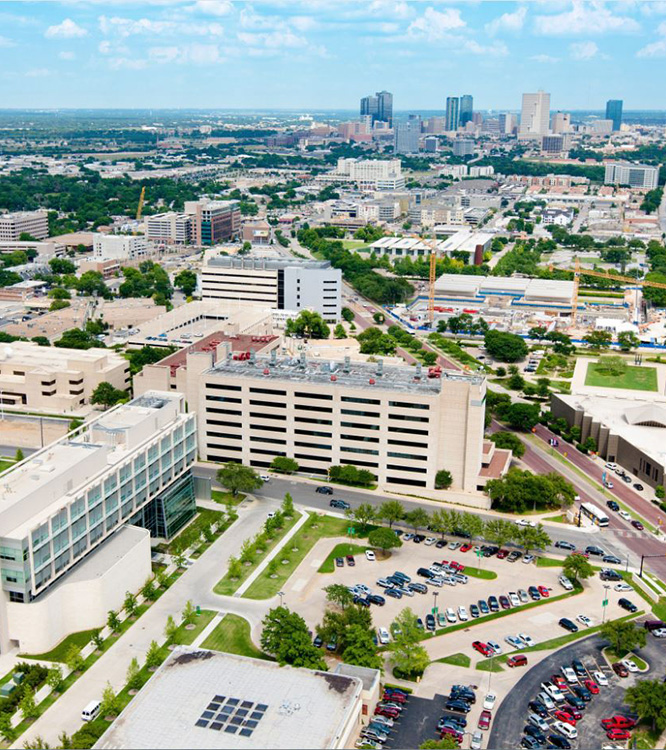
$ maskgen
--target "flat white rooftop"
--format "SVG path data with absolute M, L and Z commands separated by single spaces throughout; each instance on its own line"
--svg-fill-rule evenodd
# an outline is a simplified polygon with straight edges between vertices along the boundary
M 96 744 L 95 748 L 171 749 L 230 748 L 245 750 L 268 747 L 275 750 L 299 748 L 338 748 L 346 726 L 360 699 L 363 684 L 359 678 L 337 674 L 280 666 L 276 663 L 223 653 L 180 647 L 173 652 Z
M 465 297 L 480 297 L 494 295 L 503 295 L 521 297 L 527 302 L 550 302 L 562 304 L 572 303 L 574 287 L 574 281 L 534 279 L 517 277 L 476 276 L 460 274 L 443 274 L 436 280 L 436 294 L 445 296 L 450 295 Z

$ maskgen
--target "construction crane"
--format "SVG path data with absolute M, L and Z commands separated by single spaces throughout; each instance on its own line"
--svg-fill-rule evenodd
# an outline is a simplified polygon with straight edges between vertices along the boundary
M 136 222 L 140 221 L 142 213 L 144 203 L 145 195 L 145 186 L 143 186 L 141 190 L 136 216 Z
M 577 313 L 579 292 L 580 276 L 583 275 L 615 281 L 636 286 L 666 289 L 666 283 L 655 282 L 647 280 L 641 280 L 626 276 L 614 274 L 596 270 L 581 269 L 579 259 L 576 258 L 574 269 L 557 269 L 573 274 L 574 278 L 574 289 L 572 301 L 572 324 L 575 325 Z M 554 270 L 551 264 L 550 269 Z
M 432 327 L 434 320 L 436 268 L 437 254 L 438 249 L 436 240 L 430 240 L 417 234 L 412 234 L 408 237 L 418 240 L 428 246 L 431 250 L 429 258 L 429 277 L 428 300 L 427 316 L 429 325 Z

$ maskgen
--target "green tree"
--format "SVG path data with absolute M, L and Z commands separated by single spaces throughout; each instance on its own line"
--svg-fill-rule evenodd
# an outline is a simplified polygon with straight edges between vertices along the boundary
M 286 493 L 281 505 L 281 510 L 284 515 L 288 517 L 292 517 L 294 513 L 294 506 L 293 499 L 290 493 Z
M 54 342 L 54 346 L 60 348 L 67 348 L 85 350 L 92 348 L 104 348 L 104 343 L 96 340 L 94 336 L 83 330 L 76 328 L 70 329 L 63 332 L 60 339 Z
M 60 745 L 61 750 L 68 750 L 73 747 L 72 742 L 72 738 L 64 731 L 62 731 L 58 738 Z
M 54 693 L 61 693 L 64 684 L 63 671 L 60 664 L 54 664 L 49 670 L 47 675 L 46 682 Z
M 280 665 L 288 664 L 295 667 L 302 667 L 326 671 L 327 667 L 319 650 L 313 644 L 307 625 L 301 616 L 285 607 L 277 607 L 270 610 L 262 622 L 261 646 L 263 650 L 274 656 Z
M 350 664 L 373 669 L 381 669 L 383 662 L 374 643 L 371 631 L 357 624 L 353 624 L 347 630 L 345 636 L 346 645 L 342 653 L 342 659 L 344 663 Z
M 91 403 L 102 405 L 105 409 L 115 405 L 127 397 L 126 391 L 115 388 L 113 385 L 106 381 L 99 383 L 93 391 L 91 397 Z
M 235 496 L 240 492 L 248 493 L 260 488 L 263 484 L 263 481 L 257 473 L 250 467 L 234 462 L 227 462 L 217 473 L 217 481 Z
M 139 690 L 142 686 L 143 681 L 140 672 L 140 666 L 137 658 L 133 657 L 128 667 L 126 675 L 126 687 L 130 690 Z
M 564 575 L 570 578 L 581 581 L 593 576 L 595 571 L 587 558 L 580 554 L 569 554 L 565 560 L 563 566 Z
M 299 466 L 298 462 L 291 458 L 284 456 L 276 456 L 273 460 L 270 466 L 270 469 L 279 473 L 291 474 L 299 470 Z
M 388 646 L 391 661 L 400 675 L 406 676 L 421 675 L 430 662 L 429 654 L 420 642 L 422 632 L 417 625 L 417 617 L 410 608 L 404 608 L 394 620 L 396 627 L 393 641 Z
M 343 307 L 341 310 L 341 316 L 346 322 L 351 323 L 354 321 L 355 315 L 351 309 L 347 307 Z
M 35 700 L 34 690 L 30 686 L 26 686 L 19 704 L 19 709 L 24 720 L 28 721 L 37 718 L 38 712 Z
M 50 341 L 47 337 L 39 335 L 40 336 L 35 336 L 31 338 L 31 342 L 32 341 L 38 344 L 38 346 L 44 347 L 48 347 L 51 345 Z
M 388 522 L 389 529 L 391 529 L 394 523 L 403 519 L 405 515 L 405 508 L 399 500 L 386 500 L 378 507 L 376 514 L 376 519 Z
M 485 538 L 502 548 L 507 542 L 511 541 L 515 538 L 516 530 L 516 526 L 512 522 L 502 519 L 492 519 L 485 522 L 484 533 Z
M 375 518 L 375 507 L 369 503 L 362 503 L 354 509 L 352 509 L 350 514 L 354 521 L 360 525 L 362 529 L 365 529 L 370 522 Z
M 415 534 L 419 528 L 425 528 L 429 525 L 430 517 L 428 513 L 425 509 L 418 507 L 405 514 L 405 522 L 414 529 Z
M 536 326 L 529 329 L 528 334 L 529 338 L 536 339 L 540 341 L 543 340 L 548 332 L 546 327 L 542 326 Z
M 438 740 L 428 739 L 419 746 L 420 750 L 457 750 L 459 747 L 457 740 L 452 736 L 446 735 Z
M 662 732 L 666 727 L 666 684 L 660 679 L 645 680 L 641 679 L 627 689 L 624 695 L 624 699 L 628 706 L 642 719 L 650 723 L 653 732 Z
M 17 448 L 15 455 L 15 460 L 17 463 L 23 460 L 24 460 L 24 454 L 21 448 Z
M 515 362 L 524 358 L 528 352 L 528 348 L 525 342 L 521 337 L 511 333 L 494 330 L 490 330 L 485 333 L 484 340 L 486 351 L 495 359 L 504 362 Z
M 385 321 L 385 316 L 383 313 L 379 312 L 375 312 L 373 315 L 373 319 L 376 324 L 379 325 L 383 324 Z
M 330 329 L 318 312 L 307 310 L 302 310 L 295 319 L 288 320 L 285 329 L 286 335 L 297 335 L 312 339 L 327 339 L 330 335 Z
M 467 535 L 471 539 L 482 536 L 484 529 L 484 522 L 482 518 L 474 513 L 466 512 L 458 514 L 456 511 L 456 517 L 457 517 L 455 529 L 458 529 Z
M 125 595 L 124 603 L 123 608 L 129 617 L 131 618 L 136 616 L 138 609 L 137 597 L 131 592 L 127 591 Z
M 190 625 L 194 623 L 196 616 L 196 610 L 191 600 L 188 600 L 185 605 L 183 609 L 181 615 L 183 625 Z
M 511 403 L 506 412 L 506 420 L 511 427 L 518 430 L 529 431 L 538 423 L 540 416 L 540 407 L 536 404 L 519 403 Z
M 437 472 L 435 478 L 435 489 L 449 489 L 453 482 L 453 478 L 450 470 L 442 469 Z
M 95 648 L 95 650 L 101 651 L 104 641 L 102 637 L 99 628 L 92 633 L 91 639 L 91 643 Z
M 490 439 L 496 446 L 498 448 L 511 450 L 516 458 L 521 458 L 525 452 L 525 446 L 523 442 L 515 433 L 507 431 L 499 431 L 491 435 Z
M 241 577 L 242 573 L 242 566 L 241 562 L 238 558 L 234 557 L 230 557 L 228 561 L 228 573 L 229 577 L 233 580 L 237 580 Z
M 591 348 L 598 349 L 605 349 L 609 348 L 612 342 L 612 335 L 609 331 L 601 330 L 594 330 L 585 335 L 584 340 Z
M 172 645 L 175 641 L 177 634 L 178 628 L 172 615 L 169 615 L 167 619 L 164 632 L 166 640 L 167 645 Z
M 637 648 L 645 647 L 646 641 L 646 631 L 643 627 L 637 626 L 634 621 L 609 621 L 602 625 L 600 634 L 604 639 L 608 641 L 612 649 L 617 655 L 621 657 Z
M 65 656 L 65 662 L 68 668 L 74 673 L 83 671 L 85 664 L 81 653 L 81 649 L 74 645 L 72 645 L 68 650 Z
M 197 288 L 197 274 L 193 271 L 188 269 L 184 269 L 174 277 L 174 286 L 180 290 L 187 297 L 191 296 Z
M 162 657 L 161 657 L 159 644 L 154 640 L 152 640 L 147 651 L 146 656 L 146 667 L 150 669 L 154 669 L 159 666 L 162 662 Z
M 640 339 L 631 330 L 618 333 L 617 340 L 620 350 L 628 352 L 636 348 L 640 345 Z
M 141 595 L 148 601 L 154 601 L 157 591 L 154 582 L 152 578 L 148 578 L 142 587 L 140 591 Z
M 110 628 L 112 632 L 117 633 L 121 630 L 121 622 L 118 615 L 113 609 L 108 612 L 107 623 L 108 627 Z
M 332 584 L 324 588 L 326 594 L 326 598 L 328 602 L 338 605 L 343 610 L 352 605 L 354 596 L 350 591 L 348 587 L 342 584 Z
M 666 490 L 663 485 L 657 485 L 654 490 L 656 498 L 661 499 L 662 499 L 666 498 Z
M 391 356 L 395 354 L 397 347 L 396 341 L 392 336 L 378 328 L 374 327 L 369 327 L 356 337 L 360 345 L 360 352 L 366 354 Z
M 0 713 L 0 736 L 8 746 L 13 742 L 16 736 L 16 731 L 12 726 L 10 713 L 5 711 Z
M 104 717 L 115 717 L 119 713 L 121 709 L 118 697 L 114 691 L 109 681 L 104 688 L 102 695 L 100 711 L 100 715 Z
M 334 337 L 337 339 L 343 339 L 347 337 L 347 334 L 344 327 L 340 322 L 335 326 L 334 333 Z
M 514 538 L 516 543 L 523 547 L 526 553 L 533 549 L 538 549 L 543 550 L 553 542 L 541 523 L 538 523 L 536 527 L 527 526 L 518 528 Z
M 381 549 L 384 554 L 389 550 L 401 547 L 402 545 L 402 541 L 393 530 L 381 527 L 370 532 L 368 538 L 369 544 L 373 547 Z

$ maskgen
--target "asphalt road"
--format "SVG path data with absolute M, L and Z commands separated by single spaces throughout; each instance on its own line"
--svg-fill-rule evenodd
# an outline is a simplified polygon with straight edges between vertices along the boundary
M 636 682 L 637 676 L 632 674 L 627 678 L 621 679 L 612 674 L 601 653 L 601 649 L 606 643 L 598 636 L 592 636 L 560 650 L 545 659 L 527 672 L 513 688 L 501 704 L 494 718 L 487 747 L 497 750 L 514 750 L 518 748 L 529 711 L 528 704 L 540 692 L 540 683 L 559 671 L 562 665 L 569 664 L 575 659 L 580 659 L 588 669 L 594 670 L 603 664 L 603 670 L 609 678 L 609 687 L 601 688 L 599 695 L 594 696 L 583 713 L 583 717 L 577 724 L 578 738 L 572 742 L 573 749 L 588 750 L 599 748 L 608 741 L 600 725 L 600 720 L 614 714 L 627 712 L 628 708 L 624 703 L 625 689 Z M 662 677 L 666 670 L 666 651 L 658 640 L 649 635 L 646 647 L 637 652 L 650 666 L 649 672 L 637 679 Z
M 409 698 L 406 709 L 402 712 L 400 722 L 395 722 L 388 740 L 384 746 L 387 750 L 400 750 L 418 747 L 427 740 L 440 739 L 436 730 L 437 723 L 443 712 L 443 706 L 445 702 L 445 696 L 436 694 L 432 700 L 413 696 Z

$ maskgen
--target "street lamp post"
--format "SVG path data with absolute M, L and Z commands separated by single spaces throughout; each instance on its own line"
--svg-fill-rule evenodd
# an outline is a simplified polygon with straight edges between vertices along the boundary
M 433 605 L 433 617 L 435 617 L 435 621 L 436 623 L 437 611 L 437 599 L 439 592 L 437 591 L 433 591 L 433 600 L 434 598 Z
M 602 624 L 605 623 L 606 609 L 608 602 L 608 593 L 610 586 L 605 583 L 603 587 L 605 591 L 604 598 L 602 604 Z
M 284 606 L 283 605 L 283 602 L 284 592 L 279 590 L 278 595 L 280 598 L 280 607 Z

